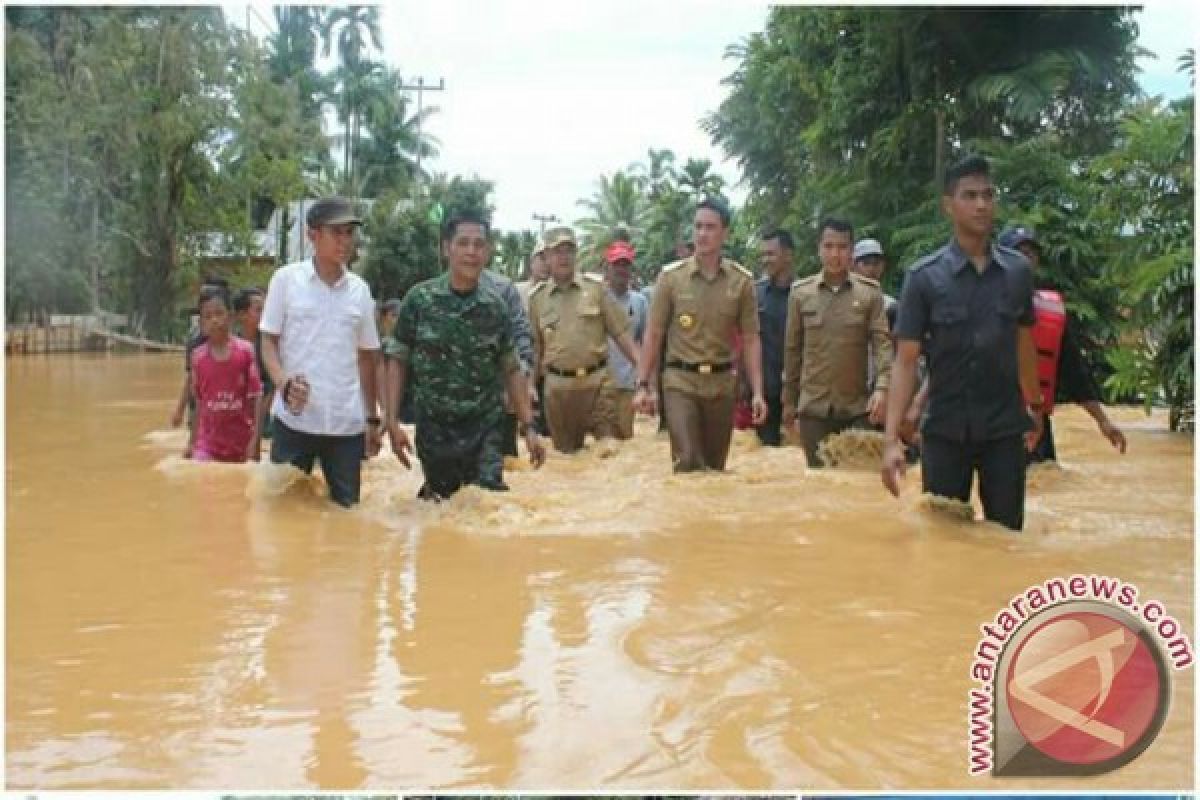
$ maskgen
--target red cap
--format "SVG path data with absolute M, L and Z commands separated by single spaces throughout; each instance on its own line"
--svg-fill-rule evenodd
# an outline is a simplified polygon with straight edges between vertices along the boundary
M 635 261 L 636 251 L 632 244 L 622 241 L 617 241 L 610 245 L 605 252 L 605 259 L 609 264 L 624 260 L 631 262 Z

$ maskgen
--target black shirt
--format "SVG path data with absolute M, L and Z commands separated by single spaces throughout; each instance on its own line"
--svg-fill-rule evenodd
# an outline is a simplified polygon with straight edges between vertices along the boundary
M 992 245 L 986 269 L 980 274 L 954 239 L 949 244 L 911 266 L 900 301 L 896 332 L 898 339 L 923 342 L 928 358 L 931 394 L 921 432 L 961 442 L 985 442 L 1022 433 L 1032 428 L 1020 390 L 1017 351 L 1017 327 L 1034 325 L 1032 270 L 1027 260 L 1016 250 Z
M 764 393 L 766 397 L 777 398 L 782 395 L 782 377 L 784 366 L 784 350 L 790 286 L 779 287 L 769 278 L 764 277 L 756 282 L 755 289 L 760 325 Z
M 1064 329 L 1057 372 L 1056 395 L 1068 402 L 1083 403 L 1100 401 L 1100 394 L 1073 329 L 1069 319 Z

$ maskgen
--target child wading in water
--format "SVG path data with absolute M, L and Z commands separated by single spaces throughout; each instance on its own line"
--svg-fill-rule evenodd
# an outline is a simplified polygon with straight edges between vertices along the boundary
M 241 462 L 259 459 L 258 416 L 258 400 L 262 392 L 253 345 L 231 334 L 228 296 L 223 289 L 214 289 L 203 292 L 199 308 L 201 328 L 208 340 L 192 353 L 192 378 L 197 410 L 184 456 L 200 461 Z
M 256 364 L 262 385 L 262 392 L 258 404 L 259 409 L 258 414 L 259 423 L 258 440 L 270 438 L 270 408 L 275 390 L 265 366 L 262 353 L 262 336 L 259 325 L 264 306 L 265 290 L 258 287 L 242 289 L 234 298 L 234 310 L 241 338 L 253 345 L 256 357 Z

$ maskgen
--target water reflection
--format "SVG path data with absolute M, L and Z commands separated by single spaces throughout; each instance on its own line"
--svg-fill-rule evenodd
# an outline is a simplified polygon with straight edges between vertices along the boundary
M 1193 633 L 1192 442 L 1129 410 L 1119 413 L 1132 441 L 1123 460 L 1095 436 L 1090 419 L 1068 407 L 1055 414 L 1063 465 L 1033 472 L 1026 535 L 933 514 L 919 496 L 915 474 L 899 503 L 885 494 L 873 472 L 805 470 L 798 449 L 762 450 L 748 436 L 736 439 L 728 475 L 674 476 L 668 470 L 665 442 L 644 425 L 631 443 L 552 458 L 543 470 L 512 469 L 508 495 L 466 490 L 441 508 L 414 504 L 420 476 L 379 458 L 364 471 L 364 507 L 348 513 L 323 501 L 319 482 L 260 466 L 196 465 L 178 459 L 182 434 L 163 429 L 178 379 L 177 358 L 20 359 L 7 362 L 7 776 L 11 788 L 273 787 L 557 790 L 565 786 L 602 790 L 964 787 L 967 671 L 980 629 L 1013 594 L 1050 577 L 1078 572 L 1117 575 L 1159 600 Z M 1192 676 L 1174 682 L 1170 717 L 1154 745 L 1127 768 L 1088 781 L 1102 788 L 1191 786 L 1194 753 Z M 1039 781 L 1005 787 L 1073 788 L 1069 781 Z

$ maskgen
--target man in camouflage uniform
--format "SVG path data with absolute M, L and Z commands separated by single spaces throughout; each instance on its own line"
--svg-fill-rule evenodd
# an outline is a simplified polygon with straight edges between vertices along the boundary
M 752 393 L 753 423 L 763 424 L 768 411 L 764 397 L 759 322 L 752 274 L 742 266 L 722 256 L 722 247 L 728 234 L 731 213 L 723 203 L 709 198 L 700 203 L 694 216 L 695 254 L 663 268 L 655 286 L 644 343 L 634 406 L 651 415 L 660 407 L 654 382 L 664 337 L 666 341 L 662 407 L 666 414 L 674 471 L 724 470 L 732 435 L 735 377 L 732 372 L 734 332 L 742 335 L 744 361 Z
M 467 483 L 493 490 L 507 490 L 503 480 L 502 433 L 504 413 L 502 382 L 514 401 L 532 463 L 539 467 L 545 458 L 544 448 L 532 425 L 528 391 L 514 352 L 510 313 L 504 300 L 481 283 L 480 276 L 490 257 L 488 225 L 481 216 L 463 212 L 447 218 L 441 238 L 449 265 L 449 272 L 413 287 L 403 300 L 395 333 L 395 346 L 388 355 L 387 425 L 395 454 L 405 466 L 409 466 L 410 441 L 395 417 L 408 374 L 415 380 L 413 403 L 416 422 L 416 452 L 426 476 L 419 496 L 432 500 L 445 499 Z
M 593 424 L 595 406 L 606 372 L 609 336 L 613 338 L 621 352 L 636 364 L 637 352 L 629 333 L 630 321 L 627 313 L 616 304 L 598 277 L 577 274 L 575 267 L 576 244 L 573 231 L 567 226 L 549 230 L 545 238 L 551 273 L 550 279 L 539 284 L 530 295 L 530 315 L 535 337 L 535 346 L 539 372 L 546 375 L 544 402 L 554 448 L 570 454 L 581 448 L 587 433 Z

